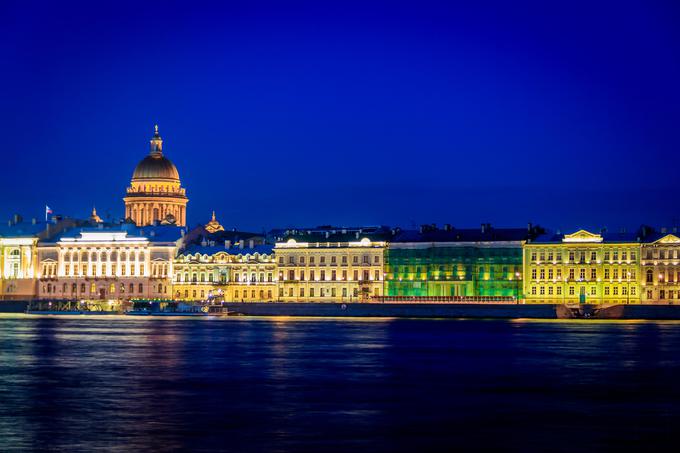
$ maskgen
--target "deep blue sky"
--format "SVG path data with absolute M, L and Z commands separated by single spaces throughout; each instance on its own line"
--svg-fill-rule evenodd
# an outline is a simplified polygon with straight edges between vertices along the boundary
M 555 228 L 632 226 L 641 223 L 668 225 L 680 216 L 680 9 L 675 2 L 506 2 L 323 2 L 133 2 L 45 3 L 0 2 L 0 149 L 2 160 L 0 219 L 19 211 L 26 217 L 41 216 L 46 203 L 60 213 L 85 217 L 94 203 L 102 214 L 123 215 L 122 197 L 136 163 L 146 155 L 154 122 L 159 124 L 167 156 L 176 164 L 189 195 L 189 223 L 205 222 L 214 208 L 225 226 L 256 229 L 297 225 L 450 223 L 456 226 L 475 226 L 482 222 L 518 227 L 530 221 Z

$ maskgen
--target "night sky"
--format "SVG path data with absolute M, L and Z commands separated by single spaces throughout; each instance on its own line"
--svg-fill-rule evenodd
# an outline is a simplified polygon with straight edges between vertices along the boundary
M 158 122 L 166 156 L 176 164 L 189 197 L 189 224 L 207 221 L 213 208 L 225 226 L 249 229 L 330 224 L 347 225 L 449 223 L 463 228 L 488 222 L 501 226 L 523 226 L 529 221 L 557 229 L 634 226 L 643 223 L 665 226 L 680 222 L 680 7 L 678 1 L 546 2 L 349 2 L 131 2 L 45 3 L 3 0 L 0 4 L 0 151 L 2 155 L 0 219 L 19 211 L 26 218 L 43 216 L 45 203 L 61 214 L 85 217 L 95 204 L 101 216 L 122 217 L 124 192 L 137 162 L 146 155 L 154 124 Z

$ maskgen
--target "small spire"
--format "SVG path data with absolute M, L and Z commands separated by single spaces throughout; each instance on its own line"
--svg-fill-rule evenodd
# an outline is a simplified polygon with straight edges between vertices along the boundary
M 212 220 L 213 222 L 216 221 L 216 217 L 214 209 L 212 212 Z
M 158 131 L 158 126 L 156 123 L 154 126 L 154 135 L 150 141 L 150 155 L 161 156 L 162 154 L 162 143 L 163 141 Z

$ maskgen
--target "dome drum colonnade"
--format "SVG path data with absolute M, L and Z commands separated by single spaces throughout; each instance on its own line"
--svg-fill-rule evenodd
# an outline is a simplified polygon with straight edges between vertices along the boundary
M 156 222 L 181 226 L 186 226 L 186 206 L 188 201 L 185 190 L 181 185 L 179 174 L 176 167 L 168 158 L 163 155 L 162 147 L 163 141 L 158 132 L 158 128 L 156 125 L 154 135 L 150 142 L 150 153 L 136 167 L 125 197 L 125 217 L 139 226 L 152 225 Z

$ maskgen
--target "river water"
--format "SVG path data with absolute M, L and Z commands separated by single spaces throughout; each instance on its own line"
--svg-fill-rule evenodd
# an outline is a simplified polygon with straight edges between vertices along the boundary
M 674 430 L 680 426 L 680 322 L 645 322 L 449 320 L 238 318 L 223 319 L 0 315 L 0 451 L 59 449 L 70 451 L 143 451 L 214 450 L 244 452 L 475 451 L 651 451 L 678 447 Z

